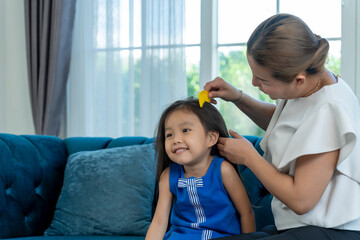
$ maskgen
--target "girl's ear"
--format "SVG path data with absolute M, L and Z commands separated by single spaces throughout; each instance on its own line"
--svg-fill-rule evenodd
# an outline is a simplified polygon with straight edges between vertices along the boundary
M 216 144 L 217 144 L 219 137 L 219 132 L 215 131 L 210 131 L 208 132 L 209 142 L 209 147 L 211 147 L 215 145 Z

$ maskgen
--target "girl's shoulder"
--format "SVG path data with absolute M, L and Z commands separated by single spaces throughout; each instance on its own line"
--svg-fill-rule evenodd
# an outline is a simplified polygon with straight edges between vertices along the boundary
M 168 168 L 164 169 L 160 176 L 159 182 L 167 181 L 169 180 L 170 168 L 171 167 L 166 167 Z
M 237 173 L 235 169 L 233 164 L 226 160 L 223 160 L 221 164 L 221 173 L 223 180 L 226 177 L 234 177 L 232 176 L 237 175 Z

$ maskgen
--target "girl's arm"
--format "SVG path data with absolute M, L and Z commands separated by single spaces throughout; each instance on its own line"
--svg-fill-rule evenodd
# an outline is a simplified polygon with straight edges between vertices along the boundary
M 261 128 L 265 130 L 267 127 L 275 110 L 276 106 L 272 104 L 260 101 L 251 97 L 233 86 L 220 77 L 218 77 L 213 80 L 205 84 L 204 89 L 209 92 L 209 98 L 221 98 L 226 101 L 231 101 L 256 124 Z M 216 100 L 212 99 L 212 103 L 216 103 Z
M 257 177 L 271 194 L 273 195 L 293 211 L 297 214 L 301 215 L 306 213 L 316 206 L 330 181 L 334 173 L 338 159 L 340 150 L 316 154 L 302 156 L 297 159 L 294 174 L 293 176 L 281 172 L 263 158 L 256 150 L 251 143 L 241 136 L 231 130 L 230 133 L 234 138 L 219 138 L 218 147 L 221 155 L 231 162 L 247 166 Z
M 252 207 L 245 188 L 240 179 L 233 165 L 227 161 L 223 161 L 221 168 L 222 180 L 225 188 L 229 195 L 232 202 L 240 215 L 241 227 L 242 233 L 247 233 L 255 231 L 255 218 Z
M 169 216 L 171 208 L 173 197 L 172 193 L 170 192 L 169 181 L 169 167 L 163 171 L 163 172 L 160 178 L 159 183 L 159 197 L 154 216 L 151 223 L 146 235 L 145 239 L 148 240 L 158 240 L 156 239 L 162 240 L 164 237 L 168 226 Z

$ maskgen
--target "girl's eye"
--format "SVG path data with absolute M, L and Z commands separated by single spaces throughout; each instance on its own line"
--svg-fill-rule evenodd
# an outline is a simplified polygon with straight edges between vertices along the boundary
M 171 135 L 173 134 L 170 133 L 166 134 L 166 138 L 173 136 Z
M 189 132 L 191 130 L 189 129 L 183 129 L 184 134 L 185 132 Z

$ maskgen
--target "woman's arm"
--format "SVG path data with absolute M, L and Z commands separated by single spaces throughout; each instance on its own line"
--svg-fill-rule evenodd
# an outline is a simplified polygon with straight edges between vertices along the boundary
M 301 156 L 296 161 L 294 176 L 282 173 L 264 159 L 253 147 L 251 143 L 244 138 L 232 131 L 230 133 L 235 138 L 220 138 L 218 145 L 220 154 L 230 161 L 236 164 L 242 164 L 248 167 L 257 177 L 267 189 L 273 195 L 296 213 L 300 215 L 306 213 L 316 206 L 333 176 L 338 159 L 339 154 L 339 150 L 317 154 Z
M 151 223 L 146 235 L 145 239 L 148 240 L 158 240 L 156 239 L 162 240 L 164 237 L 168 226 L 169 216 L 173 197 L 170 190 L 169 181 L 169 167 L 163 171 L 163 172 L 160 178 L 159 183 L 159 197 L 154 216 Z
M 230 84 L 223 79 L 218 77 L 213 80 L 205 84 L 204 89 L 209 92 L 209 98 L 215 98 L 219 97 L 226 101 L 231 101 L 256 124 L 260 127 L 265 130 L 267 127 L 275 110 L 276 106 L 272 104 L 260 101 L 253 98 Z M 216 104 L 216 100 L 212 99 L 212 102 Z
M 240 216 L 241 225 L 242 233 L 247 233 L 255 231 L 255 218 L 254 213 L 252 209 L 251 203 L 248 197 L 246 190 L 232 164 L 227 161 L 223 161 L 221 168 L 222 179 L 224 186 L 230 197 L 234 205 Z
M 308 212 L 316 206 L 330 181 L 334 173 L 339 154 L 339 150 L 335 151 L 310 155 L 301 156 L 296 161 L 294 176 L 290 176 L 286 174 L 281 173 L 262 158 L 259 158 L 246 161 L 247 166 L 249 167 L 269 191 L 277 198 L 296 213 L 300 215 Z
M 235 105 L 245 114 L 258 126 L 262 129 L 266 130 L 275 111 L 276 107 L 276 105 L 255 99 L 243 92 L 243 96 L 241 102 L 234 102 Z

